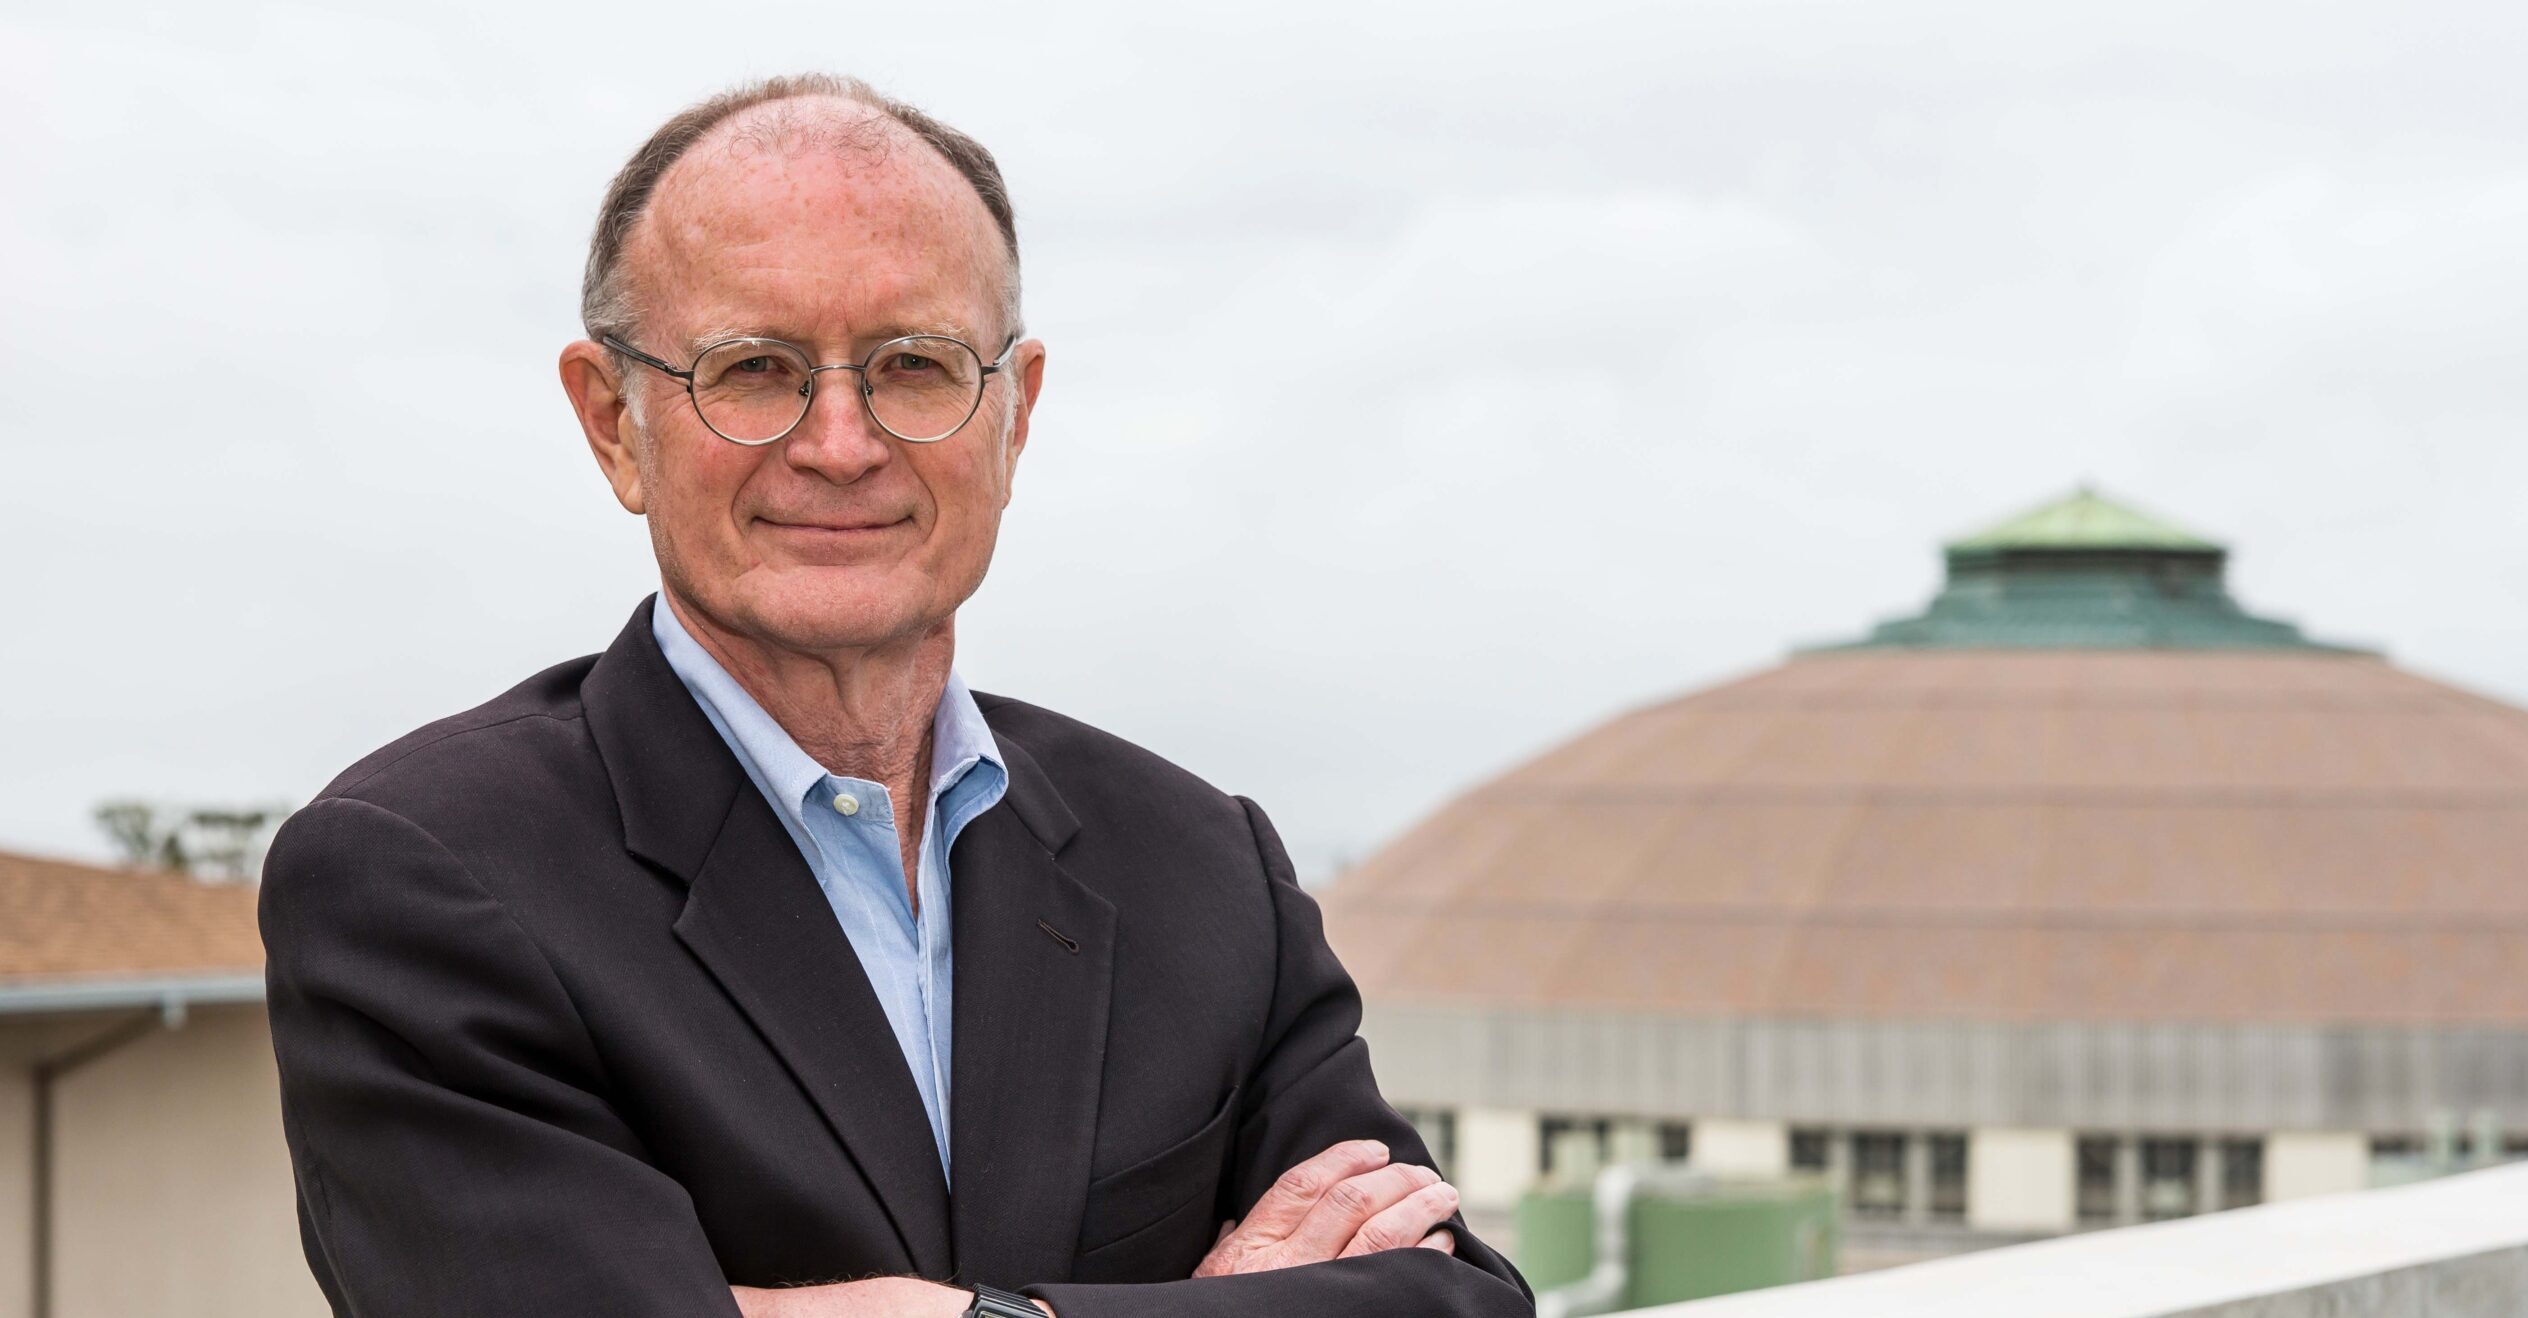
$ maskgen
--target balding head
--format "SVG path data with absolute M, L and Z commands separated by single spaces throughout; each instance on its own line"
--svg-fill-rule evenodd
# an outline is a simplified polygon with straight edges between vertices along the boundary
M 767 155 L 812 151 L 878 161 L 904 151 L 935 153 L 980 203 L 998 240 L 997 301 L 1009 336 L 1020 333 L 1020 271 L 1013 208 L 992 154 L 976 140 L 855 78 L 810 74 L 751 82 L 690 107 L 662 125 L 617 174 L 607 192 L 592 240 L 583 279 L 583 323 L 592 341 L 610 334 L 633 341 L 643 312 L 635 240 L 676 166 L 697 151 Z

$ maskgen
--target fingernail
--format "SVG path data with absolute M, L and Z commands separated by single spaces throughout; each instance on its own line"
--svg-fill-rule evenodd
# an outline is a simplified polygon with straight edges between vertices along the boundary
M 1381 1141 L 1371 1140 L 1367 1142 L 1368 1150 L 1375 1156 L 1382 1159 L 1389 1157 L 1389 1148 Z

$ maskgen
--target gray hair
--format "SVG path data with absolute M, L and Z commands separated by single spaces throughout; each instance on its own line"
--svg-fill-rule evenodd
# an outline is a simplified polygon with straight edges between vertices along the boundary
M 582 279 L 583 326 L 591 340 L 611 334 L 629 341 L 636 331 L 638 312 L 634 291 L 623 267 L 624 251 L 658 184 L 670 167 L 707 134 L 731 117 L 758 106 L 802 98 L 840 98 L 867 106 L 873 113 L 872 127 L 898 125 L 941 154 L 973 188 L 998 228 L 1008 256 L 1000 306 L 1010 335 L 1021 333 L 1018 243 L 1011 199 L 994 157 L 980 142 L 905 103 L 886 96 L 858 78 L 812 73 L 750 81 L 685 109 L 657 129 L 614 177 L 604 197 Z M 836 145 L 883 146 L 881 139 L 865 134 L 835 138 Z M 619 354 L 613 354 L 619 373 L 632 365 Z M 987 354 L 998 345 L 975 345 Z

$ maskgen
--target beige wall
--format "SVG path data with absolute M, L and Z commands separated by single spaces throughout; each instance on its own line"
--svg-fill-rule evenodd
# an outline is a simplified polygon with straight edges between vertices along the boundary
M 279 1126 L 277 1085 L 263 1011 L 259 1006 L 197 1008 L 179 1029 L 155 1031 L 61 1080 L 56 1102 L 55 1318 L 318 1318 L 328 1312 L 300 1253 L 290 1174 Z M 0 1318 L 25 1318 L 30 1310 L 30 1064 L 35 1056 L 93 1036 L 131 1017 L 126 1012 L 43 1022 L 8 1022 L 0 1031 L 0 1232 Z
M 1999 1231 L 2069 1231 L 2075 1224 L 2076 1143 L 2072 1132 L 2052 1129 L 1980 1128 L 1971 1131 L 1968 1161 L 1970 1224 L 1977 1229 Z
M 2265 1199 L 2280 1201 L 2366 1189 L 2369 1182 L 2369 1149 L 2367 1136 L 2358 1132 L 2332 1131 L 2291 1131 L 2274 1133 L 2267 1138 L 2265 1157 Z
M 1456 1156 L 1453 1179 L 1466 1205 L 1499 1210 L 1512 1207 L 1537 1178 L 1540 1136 L 1537 1113 L 1531 1110 L 1470 1107 L 1456 1111 Z
M 1789 1172 L 1789 1138 L 1786 1123 L 1735 1119 L 1705 1118 L 1693 1122 L 1691 1139 L 1692 1165 L 1719 1175 L 1778 1177 Z

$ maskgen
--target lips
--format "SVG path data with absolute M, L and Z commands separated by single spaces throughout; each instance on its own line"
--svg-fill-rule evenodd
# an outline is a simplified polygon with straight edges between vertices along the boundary
M 777 530 L 836 534 L 882 530 L 901 524 L 910 519 L 901 517 L 880 520 L 858 519 L 834 519 L 759 517 L 758 521 Z
M 882 521 L 864 515 L 797 518 L 757 517 L 750 532 L 774 559 L 806 566 L 847 567 L 878 562 L 906 552 L 913 543 L 906 537 L 915 524 L 910 515 Z

